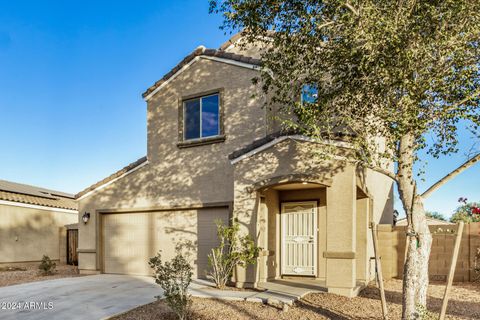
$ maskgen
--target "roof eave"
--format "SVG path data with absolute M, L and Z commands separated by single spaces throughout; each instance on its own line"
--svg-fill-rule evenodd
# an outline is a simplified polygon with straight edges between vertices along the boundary
M 186 57 L 159 80 L 145 91 L 142 95 L 145 101 L 149 101 L 156 93 L 168 83 L 177 77 L 181 73 L 201 58 L 204 58 L 215 61 L 252 69 L 258 69 L 261 65 L 261 60 L 250 57 L 232 53 L 226 52 L 222 50 L 212 49 L 207 49 L 202 46 L 200 46 Z
M 148 160 L 146 156 L 145 156 L 130 164 L 118 171 L 112 174 L 106 178 L 90 186 L 78 193 L 77 193 L 75 197 L 77 201 L 87 197 L 97 191 L 104 188 L 112 183 L 137 170 L 148 164 Z

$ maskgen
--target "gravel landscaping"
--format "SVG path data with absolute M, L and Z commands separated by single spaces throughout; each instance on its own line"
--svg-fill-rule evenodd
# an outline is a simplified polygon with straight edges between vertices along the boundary
M 359 297 L 351 299 L 327 293 L 313 293 L 306 296 L 285 312 L 277 308 L 256 303 L 217 300 L 209 299 L 193 298 L 191 319 L 205 320 L 210 319 L 290 319 L 294 320 L 309 319 L 381 319 L 381 307 L 377 287 L 367 287 Z M 453 287 L 446 319 L 480 319 L 480 284 L 468 283 L 459 283 Z M 132 310 L 112 319 L 119 320 L 150 320 L 157 319 L 174 320 L 174 316 L 161 300 Z M 401 319 L 401 293 L 402 285 L 401 280 L 387 280 L 385 284 L 390 319 Z M 431 283 L 429 290 L 428 307 L 430 311 L 439 312 L 444 289 L 444 283 Z
M 0 267 L 0 287 L 8 286 L 17 284 L 61 278 L 71 277 L 75 277 L 80 276 L 78 272 L 78 268 L 76 266 L 66 265 L 57 265 L 56 269 L 57 271 L 53 275 L 45 276 L 39 274 L 38 267 L 39 263 L 30 263 L 28 264 L 16 264 L 10 268 L 8 266 L 4 266 Z M 14 271 L 9 271 L 9 269 L 14 269 Z

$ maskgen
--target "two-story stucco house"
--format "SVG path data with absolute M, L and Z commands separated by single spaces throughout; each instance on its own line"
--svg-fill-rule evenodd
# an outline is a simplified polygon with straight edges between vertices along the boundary
M 79 223 L 79 267 L 83 273 L 151 274 L 146 260 L 160 250 L 168 260 L 178 248 L 190 253 L 196 277 L 204 277 L 208 264 L 207 253 L 217 244 L 215 220 L 227 221 L 234 216 L 240 222 L 243 232 L 251 234 L 262 250 L 257 264 L 246 269 L 237 269 L 234 276 L 237 286 L 256 286 L 264 282 L 282 278 L 313 279 L 332 292 L 348 296 L 354 296 L 359 288 L 373 278 L 371 259 L 373 250 L 369 223 L 391 223 L 393 210 L 392 185 L 388 178 L 344 160 L 352 148 L 346 141 L 315 141 L 303 136 L 278 134 L 281 125 L 275 120 L 275 111 L 263 107 L 266 97 L 252 79 L 259 74 L 260 60 L 255 48 L 241 50 L 236 44 L 238 37 L 234 37 L 218 49 L 197 48 L 142 95 L 147 103 L 148 147 L 147 156 L 78 194 L 80 217 L 89 212 L 90 220 Z M 314 150 L 326 142 L 337 148 L 331 160 L 321 160 Z

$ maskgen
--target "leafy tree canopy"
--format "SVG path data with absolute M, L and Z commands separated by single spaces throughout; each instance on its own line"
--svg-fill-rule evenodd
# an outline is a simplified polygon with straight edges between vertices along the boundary
M 397 182 L 400 198 L 407 216 L 409 241 L 404 271 L 403 319 L 416 319 L 422 307 L 426 306 L 428 282 L 428 260 L 432 239 L 425 217 L 423 202 L 435 190 L 480 159 L 480 153 L 475 154 L 457 169 L 448 174 L 422 193 L 418 193 L 413 167 L 418 160 L 418 150 L 424 150 L 434 157 L 458 151 L 458 128 L 465 126 L 478 140 L 480 120 L 480 1 L 474 0 L 210 0 L 210 10 L 225 15 L 223 28 L 233 31 L 242 29 L 244 46 L 255 44 L 263 49 L 261 56 L 263 67 L 257 80 L 271 99 L 267 102 L 274 107 L 279 106 L 288 117 L 283 117 L 286 127 L 317 139 L 338 139 L 339 135 L 348 138 L 356 150 L 355 160 L 390 177 Z M 307 99 L 298 99 L 305 84 L 308 88 Z M 392 161 L 397 164 L 393 173 L 388 166 Z
M 339 133 L 348 134 L 359 149 L 358 160 L 373 165 L 382 165 L 382 159 L 377 157 L 379 151 L 385 159 L 402 162 L 400 140 L 407 135 L 412 137 L 411 147 L 415 150 L 425 148 L 435 157 L 457 151 L 457 127 L 460 122 L 478 136 L 480 83 L 479 65 L 480 61 L 480 2 L 476 0 L 436 0 L 426 1 L 396 0 L 330 1 L 308 0 L 268 1 L 254 0 L 210 0 L 210 11 L 223 13 L 225 19 L 223 28 L 230 30 L 243 29 L 245 43 L 256 43 L 263 46 L 263 69 L 261 79 L 265 91 L 274 92 L 271 103 L 282 106 L 285 112 L 295 115 L 300 121 L 289 121 L 288 126 L 310 136 L 336 138 Z M 318 98 L 306 104 L 299 103 L 297 98 L 303 84 L 314 84 L 318 90 Z M 379 147 L 371 138 L 383 136 L 388 148 Z M 432 140 L 427 144 L 427 133 L 431 134 Z

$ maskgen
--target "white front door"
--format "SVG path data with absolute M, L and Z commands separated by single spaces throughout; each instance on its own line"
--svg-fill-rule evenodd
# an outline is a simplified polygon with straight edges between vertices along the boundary
M 281 254 L 282 258 L 282 275 L 293 275 L 316 276 L 317 254 L 317 204 L 314 200 L 307 202 L 296 202 L 282 203 L 282 250 Z

